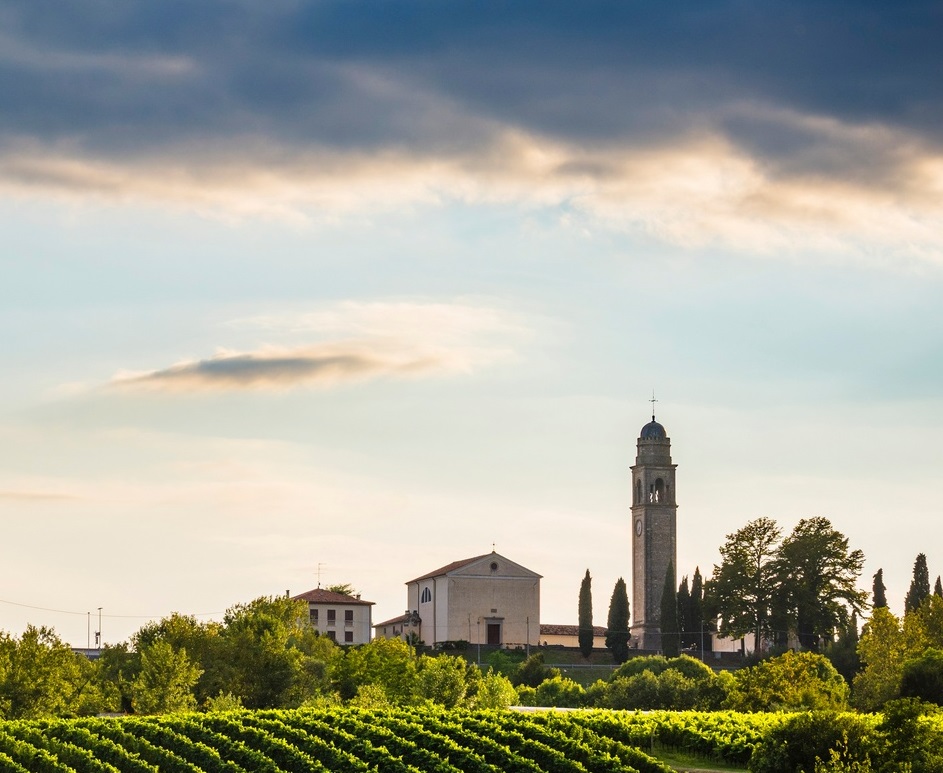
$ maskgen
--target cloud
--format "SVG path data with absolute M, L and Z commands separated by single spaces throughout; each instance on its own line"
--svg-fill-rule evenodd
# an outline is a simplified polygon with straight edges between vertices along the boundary
M 112 389 L 179 392 L 286 389 L 305 386 L 324 387 L 379 378 L 413 378 L 471 372 L 513 355 L 512 341 L 521 339 L 526 329 L 499 309 L 463 304 L 402 302 L 370 303 L 346 301 L 306 313 L 261 315 L 229 321 L 226 326 L 235 331 L 263 332 L 286 341 L 307 340 L 305 344 L 264 345 L 248 351 L 222 350 L 208 358 L 183 361 L 159 370 L 119 373 L 110 381 Z
M 121 373 L 110 382 L 115 387 L 129 389 L 147 389 L 161 391 L 233 390 L 287 388 L 304 385 L 329 385 L 384 376 L 398 377 L 415 376 L 430 372 L 451 370 L 455 365 L 432 355 L 426 356 L 416 353 L 412 356 L 386 355 L 355 343 L 297 349 L 275 350 L 241 353 L 223 352 L 206 359 L 179 363 L 167 368 L 143 373 Z
M 158 202 L 224 218 L 264 217 L 306 225 L 421 207 L 499 202 L 524 209 L 549 208 L 584 227 L 638 232 L 686 248 L 702 246 L 775 254 L 835 248 L 858 259 L 878 254 L 934 261 L 943 259 L 943 82 L 936 75 L 940 11 L 931 4 L 911 2 L 895 5 L 772 1 L 755 13 L 732 1 L 678 3 L 670 11 L 603 1 L 574 7 L 562 2 L 451 6 L 432 15 L 420 0 L 374 7 L 355 2 L 293 3 L 168 2 L 158 14 L 149 3 L 99 0 L 91 13 L 85 3 L 63 2 L 52 15 L 39 3 L 13 2 L 0 11 L 0 103 L 0 190 L 8 195 Z
M 77 499 L 77 496 L 70 494 L 64 494 L 52 492 L 20 490 L 4 490 L 0 489 L 0 501 L 22 502 L 24 503 L 35 502 L 58 501 L 71 501 Z

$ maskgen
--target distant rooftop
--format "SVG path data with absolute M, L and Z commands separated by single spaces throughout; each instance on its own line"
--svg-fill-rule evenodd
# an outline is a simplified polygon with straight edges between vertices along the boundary
M 366 601 L 361 599 L 357 596 L 352 596 L 318 588 L 298 595 L 292 596 L 292 600 L 302 600 L 312 603 L 359 605 L 374 605 L 374 602 Z

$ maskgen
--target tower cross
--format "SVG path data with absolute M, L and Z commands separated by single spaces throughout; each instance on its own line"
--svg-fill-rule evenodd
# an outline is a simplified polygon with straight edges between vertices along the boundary
M 655 421 L 655 403 L 659 401 L 655 398 L 655 393 L 653 389 L 653 395 L 651 399 L 648 401 L 652 403 L 652 421 Z

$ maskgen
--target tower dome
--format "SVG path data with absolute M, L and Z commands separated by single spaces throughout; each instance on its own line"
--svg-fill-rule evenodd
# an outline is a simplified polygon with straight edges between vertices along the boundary
M 655 421 L 654 414 L 651 422 L 642 427 L 639 438 L 642 440 L 665 440 L 667 436 L 665 429 L 661 424 Z

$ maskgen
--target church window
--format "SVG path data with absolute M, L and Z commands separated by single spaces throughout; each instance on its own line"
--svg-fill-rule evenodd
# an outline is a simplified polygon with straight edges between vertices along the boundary
M 654 502 L 663 502 L 665 498 L 665 489 L 664 482 L 661 478 L 657 478 L 655 482 L 654 487 Z
M 498 570 L 498 566 L 497 562 L 492 562 L 490 565 L 490 571 L 495 574 Z
M 432 596 L 431 591 L 429 587 L 425 587 L 422 591 L 420 601 L 422 603 L 426 603 L 432 601 Z

